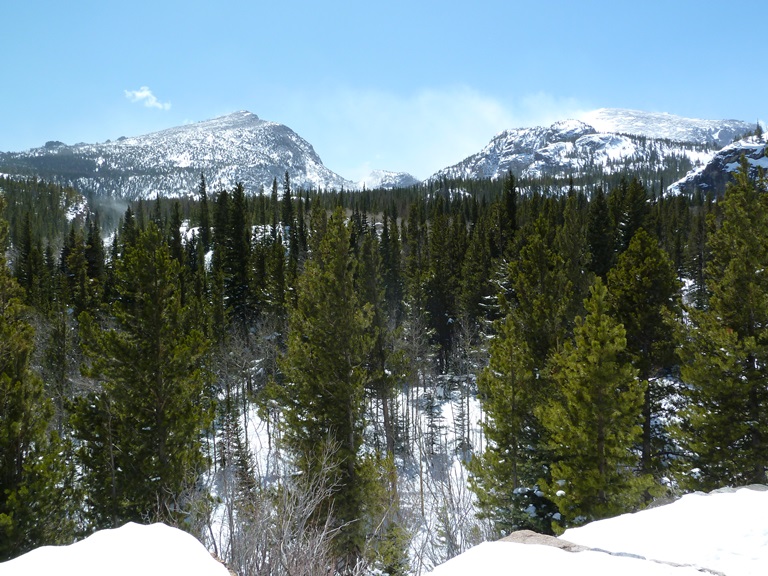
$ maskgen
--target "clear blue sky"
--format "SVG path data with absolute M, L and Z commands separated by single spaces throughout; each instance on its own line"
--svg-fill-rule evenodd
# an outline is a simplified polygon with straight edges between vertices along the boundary
M 289 0 L 200 2 L 196 1 L 25 0 L 5 2 L 0 12 L 0 151 L 20 151 L 57 139 L 69 144 L 137 135 L 245 109 L 265 119 L 286 124 L 311 143 L 328 167 L 349 179 L 359 179 L 373 168 L 407 171 L 422 179 L 482 148 L 499 130 L 546 123 L 600 107 L 623 107 L 710 119 L 733 118 L 749 121 L 768 118 L 768 76 L 764 71 L 768 50 L 768 2 L 650 1 L 451 1 L 319 2 Z

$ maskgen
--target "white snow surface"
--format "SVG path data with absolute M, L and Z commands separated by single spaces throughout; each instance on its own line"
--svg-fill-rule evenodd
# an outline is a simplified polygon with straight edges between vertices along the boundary
M 583 527 L 567 530 L 561 538 L 592 549 L 580 552 L 570 552 L 549 546 L 508 542 L 485 542 L 437 567 L 431 574 L 441 576 L 530 574 L 580 576 L 694 576 L 709 574 L 731 576 L 763 576 L 768 566 L 768 520 L 763 512 L 768 509 L 768 487 L 756 486 L 736 490 L 728 489 L 707 494 L 693 493 L 667 505 L 592 523 Z M 170 574 L 183 574 L 187 576 L 227 576 L 228 572 L 194 537 L 182 531 L 162 524 L 142 525 L 129 523 L 119 528 L 101 531 L 71 546 L 42 547 L 16 559 L 0 564 L 0 576 L 26 576 L 40 574 L 91 576 L 107 574 L 114 576 L 166 576 Z
M 388 189 L 399 187 L 406 187 L 415 185 L 419 183 L 418 179 L 408 173 L 383 170 L 373 170 L 368 176 L 357 182 L 356 189 L 361 190 L 366 189 L 370 190 L 379 188 Z
M 732 140 L 734 135 L 746 132 L 750 125 L 739 121 L 711 121 L 687 119 L 667 114 L 644 113 L 630 110 L 602 109 L 583 117 L 594 122 L 590 124 L 580 120 L 569 120 L 557 122 L 548 127 L 521 128 L 500 132 L 479 152 L 432 175 L 428 181 L 438 181 L 448 178 L 500 178 L 510 171 L 520 176 L 538 178 L 546 176 L 565 178 L 586 170 L 600 169 L 607 174 L 628 170 L 663 169 L 669 157 L 687 157 L 694 166 L 706 164 L 714 154 L 714 146 Z
M 601 108 L 583 114 L 579 119 L 601 132 L 614 133 L 624 133 L 683 142 L 712 143 L 722 146 L 731 143 L 735 137 L 754 129 L 755 125 L 740 120 L 712 120 L 687 118 L 667 113 L 649 112 L 629 109 L 609 108 Z
M 188 576 L 230 576 L 224 565 L 215 560 L 202 544 L 191 535 L 178 529 L 162 524 L 143 525 L 129 523 L 119 528 L 100 531 L 83 540 L 68 546 L 47 546 L 36 549 L 16 559 L 0 564 L 0 576 L 56 575 L 61 576 L 166 576 L 181 574 Z
M 691 576 L 705 574 L 718 574 L 728 576 L 763 576 L 768 573 L 768 519 L 764 513 L 768 508 L 768 489 L 764 485 L 733 490 L 722 490 L 707 494 L 697 493 L 689 494 L 670 504 L 592 523 L 582 527 L 566 530 L 561 539 L 594 549 L 581 552 L 569 552 L 548 546 L 502 542 L 483 543 L 437 567 L 431 574 L 437 576 L 462 576 L 470 573 L 490 576 L 514 574 L 565 575 L 569 576 L 658 575 Z

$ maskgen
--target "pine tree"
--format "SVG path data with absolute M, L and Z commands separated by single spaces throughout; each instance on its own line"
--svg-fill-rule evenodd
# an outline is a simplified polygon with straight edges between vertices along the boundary
M 369 330 L 371 323 L 370 306 L 360 306 L 354 284 L 349 231 L 344 222 L 343 211 L 339 208 L 333 213 L 321 238 L 313 240 L 318 243 L 298 281 L 296 306 L 290 309 L 289 323 L 290 329 L 285 355 L 280 362 L 285 382 L 286 440 L 304 474 L 316 474 L 324 443 L 329 441 L 338 447 L 333 457 L 334 484 L 337 488 L 327 509 L 332 512 L 339 530 L 336 540 L 338 552 L 348 567 L 352 565 L 362 549 L 365 532 L 366 480 L 360 454 L 363 429 L 364 389 L 367 382 L 366 364 L 372 344 Z
M 5 258 L 7 243 L 7 224 L 0 217 L 0 562 L 44 544 L 69 543 L 74 535 L 72 511 L 67 509 L 67 502 L 58 498 L 72 496 L 64 482 L 67 474 L 65 461 L 56 457 L 60 447 L 56 438 L 50 438 L 47 430 L 53 411 L 52 403 L 45 395 L 42 379 L 31 371 L 30 363 L 34 345 L 34 331 L 25 318 L 25 310 L 22 304 L 23 292 L 8 270 Z M 0 214 L 4 208 L 4 199 L 0 194 Z
M 572 193 L 566 200 L 563 212 L 563 223 L 558 229 L 555 236 L 554 247 L 559 258 L 562 263 L 562 274 L 566 283 L 564 294 L 564 302 L 565 308 L 562 313 L 566 322 L 566 328 L 569 333 L 572 328 L 572 321 L 578 315 L 582 314 L 584 300 L 587 296 L 589 288 L 592 282 L 592 275 L 587 272 L 590 258 L 587 235 L 588 224 L 585 210 L 579 207 L 580 199 L 579 195 Z
M 208 203 L 208 198 L 206 181 L 203 173 L 201 173 L 198 191 L 200 207 L 200 218 L 199 216 L 200 231 L 199 235 L 204 249 L 206 251 L 210 249 L 211 244 L 210 211 Z
M 499 532 L 504 535 L 516 530 L 531 529 L 539 532 L 552 533 L 551 525 L 556 509 L 544 499 L 536 499 L 536 483 L 541 472 L 540 425 L 534 414 L 543 401 L 543 391 L 535 377 L 531 354 L 525 340 L 521 335 L 514 315 L 510 314 L 497 322 L 498 330 L 491 344 L 489 364 L 478 377 L 478 394 L 488 419 L 482 423 L 488 443 L 484 452 L 474 457 L 468 465 L 471 474 L 470 484 L 477 497 L 482 517 L 490 518 Z
M 494 292 L 494 287 L 491 281 L 492 276 L 491 253 L 488 226 L 485 218 L 481 218 L 473 227 L 461 273 L 461 289 L 459 298 L 461 305 L 462 312 L 473 321 L 480 321 L 487 318 L 487 302 Z
M 228 306 L 232 310 L 231 318 L 241 327 L 247 326 L 255 314 L 255 303 L 251 293 L 250 253 L 251 249 L 251 228 L 248 219 L 247 203 L 242 183 L 238 183 L 231 195 L 231 204 L 227 230 L 223 246 L 217 246 L 217 250 L 221 250 L 225 253 L 221 256 L 224 275 L 225 298 Z
M 613 265 L 615 256 L 614 249 L 614 229 L 611 223 L 611 216 L 602 186 L 599 186 L 595 192 L 589 205 L 589 224 L 587 230 L 587 240 L 591 256 L 590 263 L 590 270 L 599 276 L 604 278 Z
M 555 229 L 543 214 L 532 225 L 528 226 L 523 234 L 525 239 L 517 258 L 510 263 L 507 283 L 510 293 L 508 299 L 511 309 L 519 320 L 522 331 L 521 335 L 527 340 L 529 350 L 534 360 L 534 369 L 541 373 L 551 351 L 561 345 L 568 336 L 568 329 L 573 320 L 567 316 L 572 298 L 573 286 L 568 282 L 562 258 L 552 247 Z
M 639 379 L 647 382 L 643 411 L 642 463 L 644 471 L 650 472 L 652 468 L 658 468 L 659 453 L 664 449 L 663 440 L 654 436 L 653 421 L 660 415 L 662 402 L 667 396 L 661 377 L 667 374 L 675 363 L 675 331 L 673 321 L 680 307 L 679 283 L 671 260 L 655 240 L 642 227 L 634 235 L 627 250 L 619 256 L 616 266 L 608 273 L 607 282 L 611 302 L 616 318 L 625 328 L 627 341 L 626 354 L 638 372 Z
M 707 227 L 706 222 L 711 209 L 711 196 L 706 202 L 698 193 L 699 200 L 692 206 L 693 213 L 691 219 L 691 223 L 685 251 L 686 269 L 686 277 L 692 281 L 691 292 L 691 298 L 693 306 L 698 309 L 705 309 L 708 299 L 705 277 L 705 270 L 709 255 L 707 244 Z
M 722 202 L 722 224 L 713 231 L 709 242 L 710 260 L 707 266 L 707 287 L 711 294 L 708 309 L 703 311 L 689 310 L 693 324 L 683 353 L 682 379 L 690 385 L 686 388 L 689 403 L 683 414 L 681 438 L 691 457 L 684 479 L 686 484 L 705 489 L 725 484 L 740 485 L 765 482 L 768 463 L 768 296 L 768 202 L 765 179 L 756 182 L 750 179 L 748 165 L 744 159 Z
M 554 455 L 550 478 L 544 482 L 546 493 L 557 503 L 569 524 L 574 525 L 631 510 L 640 503 L 643 491 L 649 487 L 647 479 L 634 475 L 637 457 L 632 450 L 639 440 L 644 387 L 630 363 L 622 359 L 626 346 L 625 330 L 609 313 L 608 290 L 598 276 L 585 305 L 587 316 L 577 320 L 573 339 L 551 357 L 548 370 L 557 392 L 537 414 L 546 430 L 548 444 Z
M 80 316 L 84 350 L 90 363 L 86 373 L 102 382 L 101 389 L 80 398 L 72 405 L 74 433 L 80 442 L 78 456 L 85 476 L 88 510 L 94 527 L 113 526 L 128 520 L 139 521 L 149 518 L 172 520 L 185 492 L 191 488 L 204 467 L 199 437 L 208 424 L 209 411 L 205 396 L 205 374 L 201 365 L 208 344 L 188 315 L 190 309 L 181 307 L 179 280 L 181 269 L 156 225 L 151 222 L 138 235 L 135 245 L 127 247 L 116 267 L 118 297 L 112 307 L 114 327 L 103 331 L 87 312 Z

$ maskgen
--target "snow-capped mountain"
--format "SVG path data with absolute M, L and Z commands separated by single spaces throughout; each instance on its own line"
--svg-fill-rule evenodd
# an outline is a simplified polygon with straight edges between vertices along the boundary
M 601 133 L 591 126 L 579 120 L 568 120 L 555 123 L 549 127 L 520 128 L 501 132 L 482 150 L 457 164 L 441 170 L 432 176 L 430 180 L 449 178 L 475 179 L 480 178 L 497 178 L 510 171 L 517 176 L 537 178 L 545 176 L 563 178 L 589 173 L 597 176 L 626 170 L 658 170 L 664 168 L 671 158 L 686 160 L 682 173 L 692 167 L 705 164 L 712 156 L 714 149 L 703 143 L 684 143 L 627 134 Z
M 691 193 L 697 189 L 705 193 L 711 192 L 717 196 L 723 194 L 727 184 L 731 179 L 733 173 L 740 167 L 742 155 L 746 160 L 749 166 L 751 176 L 756 178 L 759 168 L 768 173 L 768 145 L 765 139 L 752 136 L 735 142 L 718 151 L 706 164 L 693 171 L 667 188 L 667 192 L 672 194 L 681 193 Z
M 401 172 L 395 172 L 383 170 L 374 170 L 365 178 L 357 183 L 357 189 L 388 189 L 408 187 L 419 184 L 420 181 L 409 173 Z
M 755 128 L 754 124 L 736 120 L 708 120 L 687 118 L 665 113 L 648 112 L 626 109 L 602 108 L 584 114 L 579 119 L 601 132 L 629 134 L 658 139 L 666 139 L 678 142 L 689 142 L 703 144 L 712 144 L 721 147 L 731 143 L 736 138 Z
M 281 183 L 287 170 L 294 188 L 354 188 L 355 184 L 326 168 L 312 146 L 287 126 L 263 120 L 248 111 L 240 111 L 223 117 L 173 128 L 142 136 L 126 138 L 100 144 L 80 144 L 68 146 L 58 142 L 49 142 L 43 147 L 20 153 L 0 154 L 0 165 L 6 172 L 35 174 L 43 178 L 67 184 L 102 195 L 119 196 L 127 199 L 182 196 L 196 193 L 202 172 L 212 189 L 229 188 L 241 181 L 249 194 L 257 193 L 262 186 L 268 190 L 275 178 Z

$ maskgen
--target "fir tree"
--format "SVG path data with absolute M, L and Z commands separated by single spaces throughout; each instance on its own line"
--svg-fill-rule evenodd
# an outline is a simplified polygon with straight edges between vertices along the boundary
M 211 243 L 210 212 L 208 203 L 207 184 L 203 173 L 200 174 L 200 182 L 198 190 L 200 211 L 199 223 L 200 225 L 200 236 L 204 250 L 206 251 L 210 249 Z
M 189 309 L 181 306 L 179 280 L 181 269 L 154 223 L 150 223 L 138 236 L 135 245 L 127 247 L 116 268 L 118 298 L 113 305 L 114 328 L 102 330 L 88 313 L 80 315 L 84 351 L 90 363 L 86 373 L 102 382 L 101 389 L 81 398 L 73 404 L 73 423 L 80 446 L 78 453 L 85 477 L 89 511 L 94 527 L 114 526 L 128 520 L 141 521 L 147 518 L 173 520 L 184 493 L 191 488 L 204 467 L 199 437 L 208 424 L 209 413 L 205 397 L 205 375 L 201 364 L 208 343 L 188 318 Z
M 360 455 L 363 429 L 364 390 L 368 376 L 366 365 L 372 344 L 369 330 L 371 323 L 370 306 L 361 306 L 355 292 L 350 247 L 349 231 L 344 223 L 343 212 L 339 207 L 328 221 L 324 232 L 298 280 L 298 294 L 296 306 L 290 310 L 287 350 L 280 364 L 284 375 L 287 431 L 286 438 L 301 470 L 306 474 L 316 474 L 324 442 L 328 441 L 339 447 L 333 457 L 334 483 L 337 487 L 327 508 L 335 517 L 339 532 L 336 538 L 338 552 L 347 567 L 353 566 L 363 546 L 365 533 L 366 479 Z
M 683 353 L 682 379 L 690 385 L 686 389 L 689 400 L 681 428 L 681 438 L 691 457 L 685 478 L 688 484 L 706 489 L 725 484 L 738 485 L 765 483 L 768 458 L 768 332 L 768 278 L 768 199 L 765 180 L 756 182 L 750 179 L 748 165 L 744 159 L 733 183 L 728 186 L 722 205 L 722 223 L 711 235 L 709 245 L 711 256 L 707 268 L 707 286 L 711 294 L 708 310 L 689 312 L 694 323 Z
M 490 346 L 490 364 L 478 377 L 478 393 L 488 419 L 482 423 L 488 442 L 485 452 L 474 457 L 467 465 L 471 473 L 470 484 L 477 497 L 482 517 L 490 518 L 499 532 L 505 535 L 515 530 L 528 529 L 551 534 L 553 516 L 556 511 L 550 502 L 542 498 L 534 501 L 537 490 L 535 485 L 541 472 L 542 451 L 538 450 L 541 428 L 534 411 L 543 401 L 542 389 L 535 378 L 531 355 L 525 340 L 521 335 L 514 315 L 510 314 L 498 322 L 498 331 Z
M 634 235 L 627 250 L 619 256 L 616 266 L 608 273 L 607 284 L 616 318 L 625 328 L 627 341 L 626 354 L 638 372 L 639 378 L 647 383 L 643 411 L 642 463 L 644 471 L 649 472 L 659 465 L 658 458 L 664 448 L 662 439 L 653 436 L 653 421 L 660 415 L 662 402 L 668 395 L 661 378 L 669 372 L 675 362 L 674 354 L 676 341 L 673 321 L 680 308 L 679 285 L 671 259 L 645 230 L 639 229 Z
M 639 439 L 644 386 L 637 378 L 631 364 L 622 358 L 626 345 L 625 329 L 609 313 L 608 290 L 598 277 L 585 304 L 587 316 L 577 319 L 573 340 L 553 355 L 547 370 L 558 392 L 537 412 L 546 431 L 548 444 L 554 455 L 550 478 L 544 482 L 546 493 L 557 503 L 569 524 L 574 525 L 631 510 L 640 503 L 643 491 L 650 486 L 647 480 L 636 476 L 633 469 L 638 461 L 633 449 Z
M 67 476 L 66 461 L 57 457 L 60 447 L 56 438 L 51 439 L 47 430 L 53 411 L 52 403 L 45 395 L 42 379 L 31 371 L 30 363 L 34 345 L 34 331 L 25 318 L 25 310 L 22 304 L 23 292 L 8 270 L 5 258 L 7 243 L 7 225 L 0 217 L 0 560 L 6 560 L 40 545 L 69 543 L 74 535 L 74 516 L 65 499 L 73 496 L 64 482 Z M 0 194 L 0 214 L 4 207 L 4 199 Z

